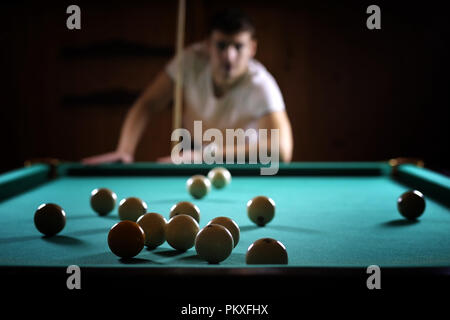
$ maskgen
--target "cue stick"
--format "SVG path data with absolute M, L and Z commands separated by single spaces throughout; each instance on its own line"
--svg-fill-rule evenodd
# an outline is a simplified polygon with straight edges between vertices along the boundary
M 182 102 L 183 94 L 182 96 L 183 82 L 183 63 L 182 61 L 185 26 L 185 0 L 179 0 L 178 3 L 177 29 L 176 38 L 176 61 L 177 69 L 175 81 L 174 96 L 174 108 L 172 118 L 172 128 L 173 130 L 177 129 L 181 127 L 182 117 Z M 176 141 L 172 141 L 172 147 L 178 142 Z

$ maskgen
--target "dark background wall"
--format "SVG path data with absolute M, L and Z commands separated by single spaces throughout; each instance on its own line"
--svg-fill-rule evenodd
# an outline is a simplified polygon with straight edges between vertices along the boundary
M 449 133 L 447 51 L 445 40 L 449 38 L 444 8 L 430 1 L 419 6 L 406 1 L 376 2 L 352 1 L 227 1 L 187 0 L 186 45 L 204 38 L 207 34 L 207 21 L 215 11 L 226 6 L 239 7 L 249 14 L 256 25 L 259 48 L 257 57 L 275 77 L 282 91 L 293 126 L 295 143 L 294 161 L 375 161 L 401 156 L 422 158 L 431 168 L 446 172 L 449 168 L 448 143 Z M 157 1 L 128 1 L 20 2 L 0 5 L 1 75 L 1 119 L 2 155 L 0 159 L 0 172 L 22 166 L 25 160 L 38 157 L 54 157 L 75 162 L 83 157 L 113 150 L 117 142 L 122 121 L 132 102 L 174 53 L 177 0 Z M 170 152 L 171 112 L 169 107 L 148 128 L 139 146 L 136 156 L 137 161 L 151 161 Z M 66 29 L 66 7 L 77 3 L 81 9 L 82 30 L 74 31 Z M 372 3 L 381 7 L 382 29 L 373 31 L 366 28 L 366 9 Z

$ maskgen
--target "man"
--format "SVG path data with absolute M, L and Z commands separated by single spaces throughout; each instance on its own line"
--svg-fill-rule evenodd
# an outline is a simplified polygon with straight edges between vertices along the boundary
M 254 59 L 257 47 L 253 26 L 245 15 L 239 11 L 227 10 L 217 14 L 212 21 L 209 37 L 204 42 L 195 44 L 185 50 L 183 54 L 183 93 L 184 97 L 183 114 L 183 126 L 193 134 L 194 120 L 202 120 L 202 129 L 216 128 L 225 133 L 225 129 L 268 129 L 270 140 L 270 129 L 279 129 L 279 154 L 282 161 L 291 162 L 293 146 L 292 131 L 280 89 L 273 78 L 263 65 Z M 127 163 L 133 161 L 136 147 L 145 128 L 155 113 L 168 106 L 173 96 L 177 67 L 176 60 L 173 59 L 136 101 L 128 113 L 121 131 L 120 139 L 116 150 L 109 153 L 84 159 L 83 162 L 90 164 L 121 161 Z M 231 146 L 219 146 L 219 151 L 225 156 Z M 252 140 L 242 147 L 244 152 L 248 152 L 248 144 L 258 140 Z M 198 150 L 191 150 L 193 156 L 200 156 Z M 161 160 L 169 161 L 168 157 Z M 233 148 L 237 152 L 243 151 Z

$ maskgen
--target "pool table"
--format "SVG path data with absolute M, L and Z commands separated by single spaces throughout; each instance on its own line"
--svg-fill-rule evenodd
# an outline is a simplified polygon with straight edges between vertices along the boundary
M 0 273 L 3 284 L 16 289 L 43 287 L 57 291 L 67 291 L 68 265 L 78 265 L 81 271 L 81 290 L 142 288 L 149 295 L 181 295 L 191 297 L 217 297 L 230 294 L 220 286 L 234 289 L 235 297 L 268 297 L 267 288 L 274 288 L 277 297 L 290 294 L 289 286 L 313 289 L 339 289 L 367 291 L 368 267 L 376 264 L 381 270 L 381 290 L 422 286 L 436 287 L 449 284 L 450 271 L 450 178 L 424 168 L 406 164 L 393 168 L 386 162 L 319 163 L 281 164 L 277 175 L 261 177 L 259 165 L 226 165 L 232 175 L 232 183 L 222 190 L 213 189 L 204 199 L 193 199 L 186 189 L 186 179 L 195 174 L 206 174 L 213 166 L 204 164 L 194 165 L 177 165 L 153 163 L 116 164 L 86 166 L 78 163 L 36 164 L 3 174 L 0 178 Z M 241 238 L 230 257 L 219 264 L 210 264 L 198 258 L 194 248 L 184 252 L 177 252 L 166 243 L 153 250 L 144 248 L 134 259 L 120 259 L 108 249 L 107 238 L 109 229 L 119 221 L 117 207 L 108 216 L 98 216 L 90 206 L 90 192 L 97 187 L 106 187 L 115 191 L 119 200 L 131 196 L 139 197 L 147 203 L 148 211 L 160 213 L 168 219 L 171 206 L 180 201 L 192 201 L 201 209 L 200 229 L 216 216 L 230 216 L 240 226 Z M 246 250 L 255 240 L 265 237 L 275 238 L 284 244 L 288 253 L 288 265 L 245 265 Z M 57 203 L 66 211 L 67 221 L 65 228 L 56 236 L 46 238 L 36 230 L 33 221 L 34 211 L 43 202 Z M 264 227 L 255 226 L 247 217 L 246 202 L 257 195 L 267 195 L 276 202 L 275 218 Z M 397 199 L 405 190 L 419 189 L 426 197 L 426 210 L 418 220 L 410 221 L 403 218 L 397 210 Z

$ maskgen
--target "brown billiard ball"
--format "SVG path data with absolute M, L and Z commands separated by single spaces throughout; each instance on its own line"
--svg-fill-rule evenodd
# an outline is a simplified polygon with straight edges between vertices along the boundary
M 235 248 L 238 243 L 240 238 L 240 229 L 236 222 L 231 219 L 227 217 L 217 217 L 213 219 L 207 224 L 216 224 L 221 225 L 228 229 L 232 236 L 233 238 L 234 246 Z
M 397 200 L 397 204 L 398 210 L 402 216 L 410 220 L 414 220 L 421 216 L 424 211 L 426 206 L 424 197 L 422 193 L 416 190 L 411 190 L 413 191 L 408 191 L 402 194 Z
M 120 202 L 118 210 L 119 218 L 122 220 L 129 220 L 135 222 L 136 222 L 138 218 L 142 215 L 146 213 L 147 209 L 147 205 L 145 202 L 138 198 L 134 197 L 129 197 L 131 198 L 122 199 Z
M 199 199 L 203 198 L 205 196 L 209 193 L 211 186 L 211 182 L 205 176 L 201 175 L 194 175 L 188 179 L 186 184 L 187 186 L 188 191 L 194 198 Z
M 258 196 L 248 201 L 247 206 L 247 213 L 250 220 L 259 226 L 263 226 L 270 222 L 273 218 L 275 214 L 275 202 L 271 198 L 264 196 Z
M 137 219 L 137 224 L 144 230 L 145 234 L 145 244 L 147 247 L 152 249 L 157 247 L 165 242 L 165 229 L 167 222 L 165 218 L 161 214 L 155 213 L 146 213 Z
M 199 230 L 199 226 L 196 220 L 190 216 L 184 214 L 180 214 L 175 216 L 170 219 L 166 226 L 166 239 L 169 245 L 175 249 L 181 251 L 185 251 L 193 247 L 195 243 L 195 239 Z
M 108 234 L 108 245 L 111 251 L 117 256 L 123 258 L 131 258 L 135 256 L 140 253 L 144 246 L 145 240 L 145 235 L 144 230 L 135 222 L 126 220 L 117 223 L 111 228 Z
M 287 252 L 285 246 L 281 242 L 271 238 L 263 238 L 256 241 L 252 244 L 249 247 L 246 254 L 246 264 L 288 264 L 288 257 Z
M 97 188 L 92 191 L 91 194 L 90 202 L 92 209 L 96 212 L 101 216 L 109 214 L 114 208 L 116 204 L 117 196 L 114 192 L 109 189 L 105 188 Z
M 207 176 L 208 178 L 211 182 L 212 186 L 216 188 L 217 189 L 221 189 L 228 185 L 231 181 L 231 175 L 229 171 L 225 168 L 221 167 L 217 167 L 209 171 Z
M 186 201 L 182 201 L 172 206 L 170 210 L 170 218 L 180 214 L 184 214 L 188 215 L 192 217 L 199 223 L 200 221 L 200 210 L 197 206 L 190 202 Z
M 233 238 L 229 230 L 222 225 L 214 224 L 209 224 L 201 230 L 200 230 L 196 237 L 195 242 L 195 248 L 197 253 L 200 258 L 210 263 L 218 263 L 224 260 L 229 257 L 234 247 L 234 243 Z
M 47 203 L 45 204 L 41 204 L 36 211 L 34 217 L 34 222 L 37 230 L 47 236 L 51 236 L 55 235 L 61 231 L 65 227 L 66 221 L 66 215 L 63 209 L 59 205 L 51 203 Z

